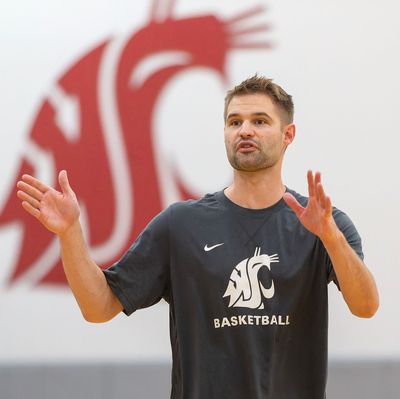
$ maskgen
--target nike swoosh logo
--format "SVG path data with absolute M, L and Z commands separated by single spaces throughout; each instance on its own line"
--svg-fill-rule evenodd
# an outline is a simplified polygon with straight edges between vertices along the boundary
M 204 251 L 206 251 L 207 252 L 212 250 L 224 244 L 225 243 L 220 243 L 209 247 L 207 243 L 204 247 Z

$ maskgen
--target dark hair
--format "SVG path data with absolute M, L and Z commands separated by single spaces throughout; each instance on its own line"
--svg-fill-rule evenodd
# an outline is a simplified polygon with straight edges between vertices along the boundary
M 224 114 L 224 121 L 226 121 L 227 113 L 227 109 L 233 97 L 242 95 L 253 94 L 263 94 L 269 97 L 276 106 L 278 107 L 282 114 L 285 123 L 292 123 L 294 114 L 294 105 L 292 100 L 292 96 L 287 93 L 278 85 L 274 83 L 271 79 L 255 74 L 255 75 L 247 79 L 227 92 L 225 99 Z

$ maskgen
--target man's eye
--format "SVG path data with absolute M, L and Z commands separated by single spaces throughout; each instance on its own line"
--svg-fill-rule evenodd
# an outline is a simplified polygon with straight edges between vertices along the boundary
M 255 121 L 255 124 L 258 125 L 262 125 L 266 123 L 266 121 L 262 119 L 259 119 Z
M 241 122 L 238 120 L 233 120 L 230 122 L 230 126 L 240 126 Z

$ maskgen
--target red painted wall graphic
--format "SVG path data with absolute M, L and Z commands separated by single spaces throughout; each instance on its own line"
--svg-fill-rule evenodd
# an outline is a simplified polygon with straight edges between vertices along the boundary
M 78 196 L 82 211 L 82 218 L 91 253 L 100 266 L 105 267 L 116 261 L 153 216 L 163 209 L 158 161 L 156 156 L 153 127 L 154 108 L 163 87 L 176 75 L 193 67 L 207 67 L 220 74 L 222 80 L 226 80 L 226 60 L 228 52 L 234 49 L 267 49 L 269 44 L 256 39 L 254 34 L 268 30 L 266 25 L 251 25 L 251 18 L 264 11 L 259 7 L 248 10 L 225 21 L 213 15 L 198 15 L 186 18 L 176 19 L 172 16 L 173 1 L 169 2 L 163 16 L 159 18 L 161 1 L 153 1 L 150 21 L 126 40 L 120 38 L 103 42 L 68 68 L 42 103 L 32 125 L 18 174 L 28 173 L 38 176 L 40 167 L 47 167 L 53 177 L 49 184 L 56 185 L 58 170 L 68 169 L 70 182 Z M 20 251 L 10 278 L 10 285 L 23 278 L 35 284 L 66 284 L 59 256 L 56 238 L 22 209 L 15 195 L 14 185 L 0 215 L 0 225 L 18 221 L 23 229 Z M 182 200 L 192 196 L 181 182 L 178 172 L 174 172 L 173 179 Z M 173 165 L 161 165 L 173 170 Z

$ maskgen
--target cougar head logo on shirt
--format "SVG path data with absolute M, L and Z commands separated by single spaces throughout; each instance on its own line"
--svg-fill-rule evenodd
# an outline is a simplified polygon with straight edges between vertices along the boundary
M 192 68 L 204 67 L 215 71 L 223 82 L 227 80 L 226 62 L 228 53 L 235 49 L 266 49 L 270 44 L 251 36 L 268 30 L 268 26 L 251 23 L 251 18 L 261 15 L 262 7 L 250 9 L 225 21 L 214 15 L 200 15 L 184 18 L 173 18 L 174 0 L 153 0 L 150 21 L 143 27 L 126 38 L 111 39 L 100 43 L 76 62 L 56 81 L 39 108 L 26 143 L 16 180 L 24 173 L 32 174 L 53 186 L 57 185 L 57 171 L 67 169 L 81 206 L 81 217 L 92 256 L 102 268 L 118 260 L 150 219 L 166 206 L 165 191 L 172 186 L 175 200 L 193 198 L 184 185 L 172 162 L 168 163 L 162 160 L 154 140 L 153 116 L 160 93 L 175 76 Z M 57 240 L 21 208 L 15 197 L 14 186 L 0 214 L 0 226 L 17 221 L 21 229 L 20 251 L 10 277 L 11 282 L 24 281 L 30 284 L 66 284 L 60 260 Z
M 271 271 L 271 263 L 279 261 L 277 254 L 271 255 L 261 254 L 261 248 L 256 248 L 254 256 L 243 260 L 235 267 L 232 273 L 226 290 L 223 296 L 224 297 L 230 296 L 229 307 L 245 307 L 255 309 L 264 309 L 263 298 L 269 299 L 273 297 L 275 292 L 274 283 L 272 279 L 270 288 L 265 288 L 259 279 L 258 274 L 259 270 L 263 267 L 267 267 Z

